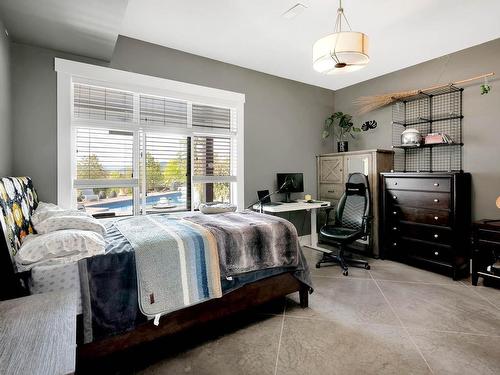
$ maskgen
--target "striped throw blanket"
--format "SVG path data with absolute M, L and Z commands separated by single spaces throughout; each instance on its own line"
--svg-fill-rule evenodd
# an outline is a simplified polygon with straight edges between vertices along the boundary
M 144 315 L 157 318 L 161 315 L 214 298 L 222 297 L 218 250 L 216 241 L 212 233 L 198 224 L 173 217 L 161 215 L 152 215 L 144 217 L 134 217 L 116 221 L 116 227 L 130 243 L 134 249 L 135 253 L 139 308 Z

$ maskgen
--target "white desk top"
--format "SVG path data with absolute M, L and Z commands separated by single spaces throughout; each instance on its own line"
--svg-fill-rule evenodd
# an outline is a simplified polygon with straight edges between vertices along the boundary
M 297 203 L 282 203 L 279 205 L 262 205 L 262 212 L 273 212 L 273 213 L 294 211 L 315 209 L 320 208 L 325 208 L 330 206 L 330 202 L 326 201 L 314 201 L 314 203 L 308 203 L 303 200 L 297 200 Z M 256 203 L 253 207 L 254 210 L 260 210 L 260 205 Z

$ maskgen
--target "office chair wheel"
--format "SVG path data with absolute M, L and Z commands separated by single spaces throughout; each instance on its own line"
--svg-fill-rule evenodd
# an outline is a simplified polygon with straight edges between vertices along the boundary
M 364 268 L 367 270 L 371 270 L 369 269 L 371 268 L 369 264 L 366 264 Z
M 348 270 L 344 270 L 343 273 L 344 276 L 348 276 Z

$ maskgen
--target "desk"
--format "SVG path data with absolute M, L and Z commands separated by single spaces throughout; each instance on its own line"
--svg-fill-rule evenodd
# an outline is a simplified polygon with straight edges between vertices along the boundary
M 330 202 L 326 201 L 314 201 L 314 203 L 308 203 L 303 200 L 297 200 L 297 203 L 282 203 L 279 205 L 262 205 L 262 212 L 267 213 L 277 213 L 294 211 L 298 211 L 302 210 L 311 211 L 311 229 L 310 244 L 305 246 L 312 249 L 317 250 L 322 252 L 331 253 L 332 251 L 322 247 L 318 246 L 317 221 L 317 213 L 318 209 L 330 207 Z M 257 211 L 261 211 L 261 204 L 255 204 L 252 208 Z

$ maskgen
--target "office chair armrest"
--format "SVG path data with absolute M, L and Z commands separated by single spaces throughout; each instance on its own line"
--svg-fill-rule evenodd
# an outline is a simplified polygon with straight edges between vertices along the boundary
M 324 224 L 328 224 L 330 221 L 330 214 L 332 211 L 335 212 L 335 207 L 330 207 L 332 206 L 325 208 L 326 216 L 326 223 Z
M 371 234 L 371 224 L 373 217 L 374 216 L 368 216 L 364 215 L 362 219 L 362 229 L 365 237 Z

